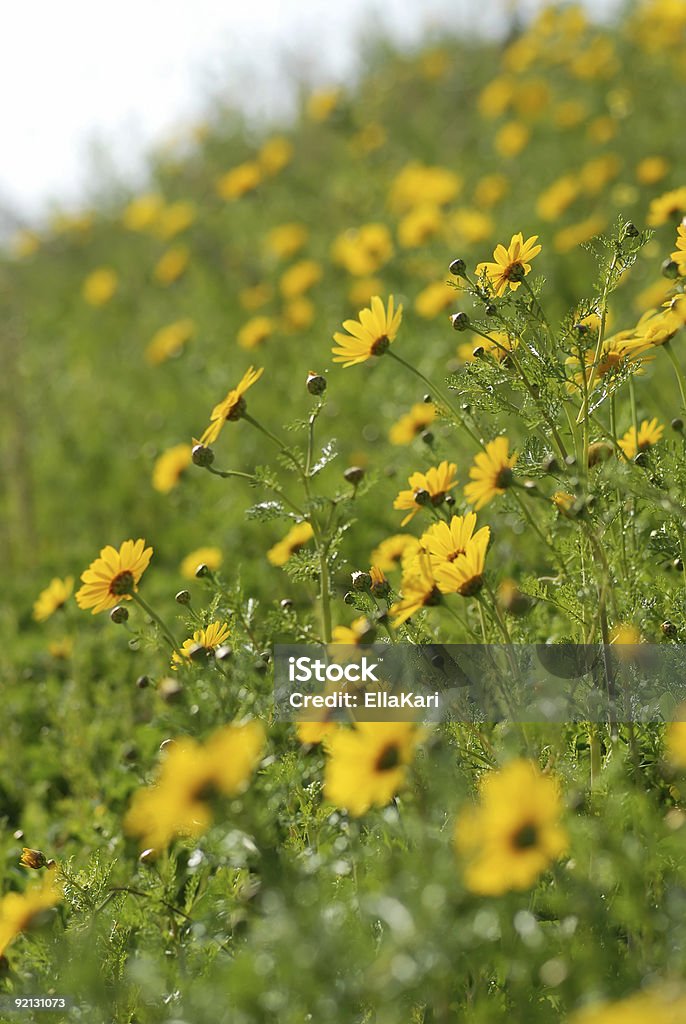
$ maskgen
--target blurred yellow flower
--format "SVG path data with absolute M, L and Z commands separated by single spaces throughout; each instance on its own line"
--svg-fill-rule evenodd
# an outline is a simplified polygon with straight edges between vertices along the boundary
M 566 174 L 556 180 L 539 195 L 536 206 L 536 212 L 543 220 L 550 221 L 558 219 L 578 196 L 579 192 L 578 176 Z
M 293 299 L 287 303 L 284 307 L 280 318 L 286 330 L 291 331 L 298 331 L 307 329 L 313 322 L 315 318 L 315 305 L 307 298 L 302 296 Z
M 391 426 L 389 433 L 389 439 L 391 444 L 399 446 L 404 445 L 409 445 L 419 433 L 426 429 L 436 418 L 436 409 L 431 402 L 415 403 L 409 411 Z
M 122 215 L 122 223 L 127 230 L 138 232 L 147 231 L 155 225 L 164 206 L 164 201 L 158 193 L 147 193 L 136 197 L 126 206 Z
M 378 271 L 395 254 L 390 232 L 385 225 L 378 223 L 368 223 L 357 229 L 349 229 L 335 239 L 331 248 L 331 257 L 334 263 L 343 267 L 352 275 L 360 277 L 367 277 Z
M 65 660 L 71 657 L 73 652 L 74 644 L 73 640 L 69 637 L 64 637 L 48 642 L 48 652 L 53 659 L 60 660 Z
M 108 267 L 101 267 L 89 273 L 84 282 L 82 288 L 82 295 L 88 304 L 95 307 L 103 306 L 112 299 L 117 290 L 118 284 L 118 275 L 114 270 Z
M 265 246 L 271 253 L 280 259 L 288 259 L 297 253 L 307 242 L 309 235 L 309 230 L 302 224 L 294 222 L 279 225 L 269 231 L 265 239 Z
M 41 591 L 33 606 L 33 619 L 38 622 L 44 622 L 65 605 L 73 591 L 73 577 L 69 576 L 63 579 L 53 578 L 47 587 Z
M 652 185 L 662 180 L 668 174 L 670 167 L 670 163 L 665 157 L 658 155 L 643 158 L 637 165 L 635 171 L 637 181 L 643 185 Z
M 396 214 L 403 214 L 415 207 L 429 204 L 440 207 L 452 201 L 462 188 L 462 179 L 454 172 L 441 166 L 428 166 L 416 161 L 411 161 L 402 168 L 391 183 L 388 200 L 390 209 Z
M 498 204 L 507 194 L 510 188 L 510 184 L 508 179 L 504 174 L 498 173 L 483 176 L 477 183 L 474 193 L 474 200 L 477 207 L 481 207 L 489 209 Z
M 161 493 L 168 493 L 178 485 L 185 470 L 191 465 L 192 457 L 192 447 L 187 444 L 179 444 L 164 451 L 156 460 L 153 468 L 152 479 L 152 485 L 155 490 Z
M 621 161 L 617 154 L 607 153 L 600 157 L 590 160 L 581 167 L 578 173 L 579 182 L 583 190 L 590 195 L 597 195 L 618 175 L 621 169 Z
M 556 232 L 553 238 L 553 248 L 558 253 L 566 253 L 602 233 L 607 225 L 607 220 L 603 214 L 595 214 L 582 221 L 568 226 Z
M 223 560 L 223 555 L 220 549 L 216 547 L 201 547 L 189 553 L 182 561 L 180 567 L 180 571 L 182 576 L 187 579 L 193 579 L 199 566 L 206 565 L 210 571 L 216 571 L 221 567 Z
M 155 266 L 153 273 L 154 278 L 159 284 L 168 285 L 178 280 L 187 268 L 190 258 L 190 250 L 184 245 L 175 245 L 165 251 Z
M 686 186 L 669 191 L 651 201 L 647 218 L 648 226 L 659 226 L 671 220 L 683 219 L 686 212 Z
M 377 122 L 370 122 L 358 131 L 350 140 L 350 147 L 353 153 L 363 155 L 373 152 L 385 144 L 387 137 L 387 133 L 384 127 Z
M 149 564 L 153 551 L 152 547 L 146 547 L 143 539 L 125 541 L 118 550 L 108 545 L 102 549 L 98 558 L 94 560 L 81 576 L 82 586 L 76 594 L 76 600 L 79 607 L 84 610 L 91 609 L 93 615 L 111 608 L 125 600 L 131 600 L 131 595 L 137 591 L 139 581 Z
M 288 299 L 293 299 L 303 294 L 315 285 L 322 277 L 322 269 L 319 263 L 311 259 L 306 259 L 295 263 L 284 272 L 280 278 L 279 287 L 282 295 Z
M 406 555 L 416 554 L 419 544 L 417 538 L 409 534 L 395 534 L 381 542 L 372 552 L 370 558 L 371 563 L 379 567 L 382 571 L 387 572 L 394 569 Z
M 479 94 L 477 101 L 477 109 L 482 118 L 493 119 L 500 117 L 508 110 L 514 95 L 515 83 L 513 77 L 506 75 L 499 75 L 488 83 Z
M 22 229 L 15 234 L 12 240 L 12 250 L 15 256 L 19 259 L 25 259 L 33 255 L 40 247 L 40 237 L 33 231 L 26 229 Z
M 306 113 L 308 118 L 313 121 L 320 123 L 326 121 L 332 114 L 338 105 L 342 95 L 341 88 L 331 88 L 329 89 L 324 89 L 314 92 L 308 97 L 306 105 Z
M 293 526 L 284 538 L 273 546 L 267 553 L 267 557 L 270 563 L 275 566 L 283 566 L 295 552 L 299 550 L 313 538 L 313 528 L 309 522 L 302 522 Z
M 271 299 L 273 295 L 273 290 L 270 284 L 262 282 L 249 287 L 241 289 L 238 295 L 239 302 L 243 309 L 251 312 L 256 310 L 267 304 Z
M 443 312 L 455 302 L 457 294 L 456 289 L 442 281 L 429 283 L 417 296 L 414 303 L 414 309 L 417 314 L 427 319 L 431 319 Z
M 563 855 L 568 847 L 568 836 L 561 822 L 562 804 L 558 784 L 553 778 L 543 775 L 531 760 L 517 759 L 498 771 L 489 771 L 481 777 L 479 806 L 466 808 L 459 817 L 455 829 L 455 846 L 464 863 L 464 878 L 468 889 L 480 895 L 496 896 L 512 890 L 524 890 L 530 888 L 551 863 Z
M 652 987 L 620 1001 L 595 1004 L 579 1011 L 570 1018 L 570 1024 L 648 1024 L 679 1024 L 686 1019 L 686 996 L 678 989 Z
M 586 121 L 588 116 L 588 111 L 586 106 L 581 100 L 575 99 L 569 99 L 558 104 L 554 109 L 552 114 L 553 120 L 557 127 L 564 129 L 569 129 L 574 128 Z
M 264 315 L 259 315 L 249 320 L 241 327 L 237 333 L 237 344 L 248 351 L 257 347 L 267 340 L 273 332 L 276 324 L 272 318 Z
M 490 215 L 474 208 L 463 207 L 456 210 L 448 217 L 448 228 L 451 234 L 451 238 L 458 244 L 467 245 L 474 244 L 488 239 L 493 233 L 495 229 L 494 221 Z
M 259 164 L 253 161 L 249 161 L 235 167 L 218 178 L 216 184 L 217 191 L 220 197 L 226 200 L 237 199 L 256 189 L 262 179 L 262 171 Z
M 354 729 L 340 727 L 328 736 L 326 744 L 327 757 L 324 786 L 324 798 L 337 807 L 343 808 L 356 817 L 363 815 L 373 806 L 382 807 L 389 803 L 393 797 L 405 784 L 407 768 L 413 760 L 416 747 L 423 737 L 423 732 L 410 722 L 359 722 Z
M 644 419 L 637 430 L 633 425 L 617 443 L 627 459 L 634 459 L 638 453 L 646 450 L 658 442 L 664 434 L 664 426 L 659 423 L 656 417 L 649 421 Z
M 683 221 L 677 228 L 676 250 L 671 253 L 671 260 L 677 264 L 678 271 L 681 277 L 686 276 L 686 221 Z
M 494 140 L 494 146 L 498 154 L 505 158 L 513 158 L 520 154 L 529 142 L 531 133 L 529 128 L 520 121 L 509 121 L 496 133 Z
M 145 350 L 145 358 L 149 365 L 156 366 L 175 356 L 179 355 L 187 343 L 195 333 L 195 323 L 189 317 L 167 325 L 156 332 Z
M 20 933 L 28 930 L 46 912 L 55 906 L 62 897 L 62 889 L 58 879 L 58 870 L 55 864 L 46 873 L 41 884 L 27 889 L 24 893 L 10 892 L 0 899 L 0 957 L 3 957 L 8 946 Z
M 441 228 L 443 221 L 442 213 L 438 206 L 430 203 L 425 203 L 416 206 L 406 214 L 398 224 L 397 232 L 399 244 L 404 248 L 413 248 L 425 245 Z
M 197 210 L 195 204 L 190 201 L 177 201 L 163 207 L 157 219 L 156 232 L 162 240 L 168 240 L 183 232 L 193 224 L 197 217 Z
M 275 136 L 265 141 L 259 151 L 257 157 L 257 162 L 264 173 L 268 176 L 274 176 L 286 167 L 292 160 L 294 149 L 293 144 L 286 138 L 282 136 Z
M 404 567 L 401 583 L 401 599 L 390 608 L 390 613 L 395 626 L 399 626 L 424 608 L 434 606 L 440 603 L 441 595 L 432 572 L 428 557 L 418 547 L 416 557 L 408 559 L 407 563 Z

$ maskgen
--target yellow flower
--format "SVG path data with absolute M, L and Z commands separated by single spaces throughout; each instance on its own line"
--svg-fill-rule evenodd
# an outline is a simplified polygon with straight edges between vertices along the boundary
M 156 460 L 153 468 L 152 485 L 155 490 L 161 493 L 168 493 L 176 487 L 186 469 L 191 465 L 192 457 L 192 447 L 187 444 L 180 444 L 165 450 Z
M 220 197 L 226 200 L 237 199 L 254 190 L 260 183 L 262 179 L 262 171 L 258 162 L 245 162 L 228 171 L 217 180 L 216 185 L 217 191 Z
M 418 546 L 416 555 L 407 559 L 401 582 L 401 600 L 393 605 L 390 609 L 390 614 L 394 621 L 395 626 L 402 624 L 419 611 L 426 607 L 433 606 L 440 602 L 441 596 L 432 572 L 428 556 Z
M 114 270 L 108 267 L 101 267 L 91 272 L 84 281 L 82 293 L 85 300 L 90 306 L 99 307 L 105 305 L 114 295 L 118 286 L 118 276 Z
M 509 442 L 507 437 L 499 437 L 487 444 L 484 452 L 479 453 L 475 456 L 474 465 L 470 468 L 469 475 L 471 482 L 466 485 L 464 491 L 466 500 L 478 511 L 498 495 L 503 494 L 512 483 L 513 477 L 512 469 L 517 461 L 517 454 L 509 455 Z
M 410 510 L 408 515 L 401 521 L 401 526 L 405 526 L 420 510 L 424 504 L 439 505 L 443 502 L 447 493 L 457 485 L 455 477 L 457 468 L 456 464 L 443 461 L 437 466 L 429 468 L 426 473 L 417 471 L 408 478 L 409 489 L 400 491 L 394 501 L 393 508 L 400 510 Z
M 553 237 L 553 246 L 556 252 L 564 254 L 603 232 L 607 224 L 607 218 L 601 214 L 594 214 L 582 221 L 559 230 Z
M 208 829 L 212 821 L 212 810 L 207 798 L 214 792 L 230 796 L 238 794 L 247 784 L 259 760 L 264 743 L 264 731 L 260 723 L 249 721 L 244 723 L 225 726 L 210 736 L 207 742 L 203 745 L 188 737 L 177 739 L 169 746 L 155 784 L 136 791 L 124 820 L 125 832 L 141 838 L 141 847 L 163 851 L 175 836 L 197 837 Z
M 195 204 L 189 201 L 177 201 L 163 208 L 157 220 L 156 231 L 160 238 L 168 240 L 184 231 L 195 222 L 197 215 Z
M 33 606 L 33 619 L 38 622 L 42 622 L 48 619 L 66 603 L 73 591 L 73 577 L 69 576 L 63 580 L 59 578 L 53 578 L 50 583 L 39 595 Z
M 326 121 L 334 111 L 338 105 L 342 95 L 341 88 L 331 88 L 313 92 L 308 98 L 306 105 L 306 113 L 308 118 L 313 121 L 319 123 Z
M 160 365 L 169 359 L 180 354 L 187 343 L 193 336 L 196 328 L 193 320 L 188 317 L 178 321 L 173 322 L 159 329 L 153 336 L 145 351 L 145 358 L 149 365 L 155 366 Z
M 536 244 L 538 236 L 531 236 L 525 242 L 521 232 L 513 236 L 507 249 L 503 244 L 496 245 L 493 255 L 494 262 L 481 262 L 476 269 L 477 275 L 485 275 L 497 296 L 502 296 L 508 287 L 513 291 L 519 288 L 522 280 L 531 270 L 530 261 L 540 253 L 542 247 Z
M 272 547 L 267 553 L 267 557 L 270 563 L 275 566 L 283 566 L 288 561 L 292 554 L 301 549 L 313 537 L 313 528 L 309 522 L 301 522 L 292 527 L 284 538 Z
M 492 217 L 480 210 L 462 206 L 449 216 L 448 227 L 453 233 L 453 237 L 456 243 L 462 245 L 471 245 L 486 240 L 493 234 L 495 227 Z
M 596 195 L 600 193 L 610 181 L 617 177 L 621 168 L 621 161 L 616 154 L 609 153 L 589 161 L 583 165 L 578 173 L 581 186 L 587 194 Z
M 551 863 L 564 854 L 568 844 L 567 832 L 560 823 L 562 808 L 559 788 L 555 780 L 542 774 L 533 762 L 519 758 L 498 772 L 488 772 L 481 780 L 479 805 L 464 810 L 457 821 L 455 832 L 455 845 L 465 862 L 464 877 L 469 890 L 480 895 L 498 895 L 513 890 L 529 889 Z
M 327 801 L 357 817 L 363 815 L 373 806 L 382 807 L 389 803 L 393 797 L 405 784 L 407 767 L 413 760 L 416 747 L 424 734 L 411 722 L 361 722 L 353 729 L 339 727 L 328 737 L 326 745 L 328 757 L 325 771 L 324 794 Z
M 176 668 L 183 663 L 183 658 L 190 660 L 196 657 L 196 648 L 201 647 L 203 655 L 207 656 L 224 644 L 230 633 L 228 624 L 214 621 L 206 627 L 195 630 L 191 638 L 186 639 L 181 646 L 180 653 L 174 653 L 172 657 L 172 668 Z
M 291 142 L 283 136 L 275 136 L 265 141 L 256 157 L 259 165 L 266 175 L 273 176 L 277 174 L 291 162 L 294 150 Z
M 474 193 L 474 201 L 478 207 L 491 208 L 501 201 L 508 193 L 510 186 L 509 179 L 503 174 L 499 173 L 495 173 L 482 177 L 477 184 Z
M 7 947 L 20 933 L 27 930 L 47 911 L 56 905 L 62 897 L 61 888 L 57 880 L 57 869 L 55 865 L 46 874 L 41 885 L 29 888 L 22 894 L 14 892 L 7 893 L 0 901 L 0 957 L 4 956 Z
M 414 207 L 399 222 L 397 231 L 399 244 L 404 248 L 416 248 L 424 245 L 441 229 L 443 217 L 439 207 L 430 203 L 424 203 Z
M 132 594 L 137 591 L 140 578 L 148 566 L 153 552 L 152 546 L 146 548 L 144 539 L 124 541 L 119 550 L 109 545 L 102 549 L 98 558 L 91 563 L 81 576 L 82 586 L 76 594 L 76 602 L 81 609 L 92 609 L 92 615 L 111 608 L 125 600 L 130 600 Z
M 664 178 L 669 171 L 670 167 L 669 162 L 662 156 L 657 155 L 643 158 L 636 167 L 636 178 L 639 183 L 643 185 L 651 185 L 655 184 Z
M 636 330 L 625 330 L 603 341 L 599 360 L 594 370 L 594 350 L 589 349 L 584 353 L 587 387 L 593 377 L 593 387 L 597 386 L 603 377 L 635 361 L 645 362 L 653 357 L 644 355 L 652 346 L 652 342 L 636 336 Z M 573 379 L 568 385 L 569 390 L 582 389 L 583 379 L 577 357 L 569 356 L 564 363 L 574 372 Z
M 389 207 L 396 214 L 402 214 L 418 206 L 429 204 L 440 207 L 452 201 L 462 188 L 462 179 L 451 170 L 438 166 L 428 166 L 416 161 L 412 161 L 405 165 L 392 181 L 389 194 Z
M 154 268 L 153 275 L 156 281 L 164 285 L 168 285 L 178 280 L 187 268 L 190 258 L 190 252 L 186 245 L 175 245 L 165 251 Z
M 279 259 L 288 259 L 297 253 L 306 243 L 309 235 L 308 229 L 300 223 L 293 222 L 280 225 L 270 230 L 265 239 L 265 245 L 268 250 Z
M 570 1024 L 647 1024 L 680 1024 L 686 1017 L 686 997 L 677 989 L 666 988 L 660 989 L 654 987 L 631 996 L 618 1002 L 595 1004 L 579 1011 L 570 1018 Z
M 226 422 L 239 420 L 244 414 L 247 408 L 247 404 L 244 395 L 260 378 L 263 372 L 262 368 L 256 370 L 251 366 L 243 376 L 237 386 L 229 391 L 224 399 L 213 408 L 210 418 L 210 424 L 203 433 L 199 443 L 204 446 L 212 445 L 218 438 Z
M 530 138 L 531 131 L 524 123 L 517 121 L 510 121 L 505 124 L 497 133 L 494 140 L 494 146 L 499 155 L 505 158 L 512 158 L 518 155 L 526 146 Z
M 358 154 L 365 155 L 378 149 L 385 144 L 387 137 L 387 133 L 384 127 L 377 122 L 370 122 L 359 130 L 350 140 L 350 147 L 353 153 Z
M 577 500 L 574 495 L 567 492 L 557 491 L 551 496 L 551 500 L 561 514 L 569 516 Z
M 381 280 L 377 278 L 370 278 L 364 277 L 352 282 L 348 292 L 348 300 L 353 307 L 358 309 L 369 304 L 373 296 L 384 290 L 383 284 Z
M 364 615 L 354 620 L 349 627 L 341 626 L 334 627 L 332 634 L 332 643 L 340 645 L 355 646 L 372 642 L 374 631 L 374 626 Z
M 410 553 L 416 554 L 419 544 L 417 538 L 408 534 L 396 534 L 384 540 L 375 548 L 370 557 L 371 563 L 385 572 L 393 570 L 404 557 Z
M 26 848 L 22 848 L 22 853 L 19 862 L 21 866 L 27 867 L 33 870 L 38 870 L 46 866 L 49 862 L 42 851 Z
M 161 195 L 154 193 L 147 193 L 134 198 L 125 209 L 122 216 L 122 223 L 127 230 L 141 232 L 150 229 L 157 221 L 164 204 Z
M 273 319 L 264 315 L 260 315 L 253 318 L 246 322 L 239 330 L 237 334 L 237 341 L 240 346 L 246 350 L 250 350 L 257 347 L 265 341 L 273 332 L 275 325 Z
M 491 331 L 488 338 L 480 336 L 476 344 L 472 342 L 467 342 L 458 346 L 458 356 L 469 362 L 473 362 L 485 354 L 502 364 L 506 363 L 510 355 L 519 346 L 519 338 L 513 338 L 504 332 L 496 331 Z
M 396 336 L 402 319 L 402 305 L 394 310 L 394 297 L 390 295 L 386 309 L 379 295 L 372 297 L 371 306 L 360 311 L 357 320 L 344 320 L 343 327 L 348 333 L 335 332 L 333 336 L 337 344 L 332 350 L 334 362 L 342 363 L 345 368 L 367 361 L 371 356 L 382 356 Z
M 610 141 L 616 134 L 618 129 L 616 121 L 614 118 L 608 115 L 602 115 L 593 119 L 588 125 L 587 130 L 587 134 L 590 140 L 598 144 L 604 144 Z
M 335 732 L 338 727 L 334 722 L 329 721 L 326 717 L 326 710 L 315 712 L 322 715 L 321 720 L 313 721 L 299 721 L 296 727 L 297 735 L 300 742 L 305 745 L 318 744 L 326 741 L 326 739 L 331 733 Z M 313 711 L 307 711 L 308 715 L 313 715 Z
M 619 446 L 627 459 L 634 459 L 638 453 L 644 451 L 659 441 L 662 437 L 665 429 L 663 425 L 659 425 L 656 417 L 651 420 L 644 420 L 637 431 L 633 425 L 618 442 Z
M 652 200 L 648 211 L 647 222 L 649 226 L 659 226 L 673 219 L 682 219 L 686 213 L 686 186 L 664 193 L 662 196 Z
M 488 83 L 479 94 L 477 101 L 477 108 L 482 118 L 489 119 L 494 119 L 503 115 L 511 104 L 514 93 L 514 81 L 511 76 L 499 75 Z
M 476 592 L 473 587 L 480 585 L 486 551 L 490 538 L 490 527 L 483 527 L 474 534 L 476 523 L 476 514 L 468 513 L 464 516 L 452 516 L 450 523 L 438 522 L 432 525 L 421 537 L 420 544 L 429 557 L 433 575 L 441 591 L 445 593 L 457 592 L 467 596 L 466 590 L 471 587 L 470 594 Z
M 315 318 L 315 306 L 307 297 L 299 297 L 290 301 L 284 306 L 281 319 L 286 330 L 291 331 L 298 331 L 307 329 L 313 322 Z
M 436 410 L 432 403 L 421 403 L 414 404 L 410 411 L 393 424 L 389 432 L 389 439 L 392 445 L 407 445 L 430 424 L 436 419 Z
M 432 319 L 445 310 L 454 303 L 456 296 L 456 290 L 443 282 L 433 282 L 426 286 L 416 297 L 414 307 L 416 313 L 426 319 Z
M 394 250 L 390 232 L 383 223 L 368 223 L 356 229 L 352 228 L 346 231 L 335 239 L 331 248 L 331 257 L 334 263 L 341 266 L 353 276 L 366 277 L 374 274 L 393 256 Z
M 686 276 L 686 221 L 678 225 L 677 231 L 676 250 L 671 254 L 671 258 L 677 265 L 680 276 Z
M 48 642 L 48 652 L 53 659 L 60 660 L 65 660 L 71 657 L 73 652 L 74 644 L 72 639 L 68 637 L 64 637 Z
M 188 554 L 181 562 L 180 569 L 182 576 L 187 579 L 191 579 L 195 578 L 196 571 L 200 565 L 206 565 L 210 571 L 215 571 L 220 568 L 223 561 L 223 556 L 221 550 L 215 547 L 201 547 Z
M 551 184 L 538 198 L 536 208 L 537 214 L 546 221 L 553 221 L 558 219 L 578 196 L 580 187 L 577 176 L 569 174 L 561 177 Z
M 288 300 L 302 295 L 322 278 L 322 269 L 320 264 L 313 260 L 302 260 L 287 269 L 281 277 L 279 285 L 281 293 Z
M 249 311 L 253 311 L 263 306 L 269 302 L 272 297 L 273 291 L 270 285 L 263 282 L 242 289 L 238 294 L 239 301 L 243 309 Z
M 17 259 L 27 259 L 40 249 L 40 238 L 36 233 L 27 229 L 22 229 L 15 234 L 12 240 L 12 250 Z
M 588 117 L 588 110 L 585 104 L 581 100 L 571 99 L 560 103 L 553 109 L 553 120 L 557 127 L 564 129 L 572 129 L 585 122 Z

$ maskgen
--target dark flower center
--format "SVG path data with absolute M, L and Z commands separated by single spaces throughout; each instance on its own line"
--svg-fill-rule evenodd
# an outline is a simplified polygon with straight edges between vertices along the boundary
M 135 581 L 133 573 L 129 570 L 125 570 L 114 577 L 110 584 L 109 590 L 110 594 L 114 596 L 129 595 L 133 592 Z
M 508 466 L 503 466 L 498 472 L 495 478 L 495 486 L 500 489 L 506 489 L 512 484 L 513 478 L 513 470 Z
M 234 421 L 240 419 L 245 413 L 247 406 L 246 399 L 242 396 L 240 396 L 237 401 L 234 402 L 230 408 L 226 416 L 226 421 Z
M 374 340 L 371 346 L 371 354 L 375 356 L 381 356 L 386 352 L 390 344 L 388 336 L 384 334 Z
M 391 770 L 397 767 L 400 763 L 400 756 L 398 748 L 395 744 L 391 744 L 382 751 L 377 760 L 375 766 L 377 771 L 382 772 Z
M 515 261 L 507 267 L 504 270 L 502 275 L 506 280 L 515 282 L 522 281 L 525 275 L 523 264 L 519 261 Z
M 512 845 L 517 850 L 527 850 L 535 847 L 538 843 L 538 829 L 536 825 L 532 823 L 527 823 L 518 830 L 512 837 Z
M 479 592 L 483 584 L 483 579 L 482 575 L 478 575 L 471 578 L 461 585 L 459 589 L 460 595 L 464 597 L 470 597 Z

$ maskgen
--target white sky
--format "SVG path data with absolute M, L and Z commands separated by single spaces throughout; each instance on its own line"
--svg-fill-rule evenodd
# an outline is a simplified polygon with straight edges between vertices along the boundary
M 112 4 L 82 0 L 6 0 L 0 37 L 0 223 L 8 210 L 21 217 L 36 216 L 53 200 L 71 206 L 87 195 L 94 148 L 119 173 L 127 177 L 141 173 L 145 148 L 201 115 L 204 98 L 245 74 L 245 99 L 257 108 L 277 105 L 285 68 L 296 66 L 318 81 L 343 79 L 354 67 L 355 41 L 363 24 L 382 23 L 399 40 L 414 40 L 426 26 L 446 25 L 458 29 L 477 15 L 494 25 L 505 0 L 258 0 L 116 0 Z M 596 11 L 614 0 L 588 0 Z M 536 6 L 538 0 L 524 0 L 523 7 Z

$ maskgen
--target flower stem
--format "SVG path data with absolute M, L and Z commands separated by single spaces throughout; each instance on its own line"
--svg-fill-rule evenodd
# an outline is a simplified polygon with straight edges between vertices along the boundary
M 680 392 L 682 404 L 682 408 L 686 410 L 686 382 L 681 368 L 669 341 L 665 341 L 663 346 L 673 366 Z
M 418 377 L 429 389 L 432 394 L 437 396 L 440 401 L 475 442 L 478 446 L 483 447 L 482 443 L 473 430 L 469 427 L 464 418 L 455 408 L 434 383 L 413 365 L 405 360 L 396 353 L 389 349 L 386 354 L 390 356 Z
M 143 598 L 137 592 L 133 592 L 130 596 L 158 626 L 166 640 L 174 651 L 180 654 L 180 648 L 173 635 L 164 622 Z

